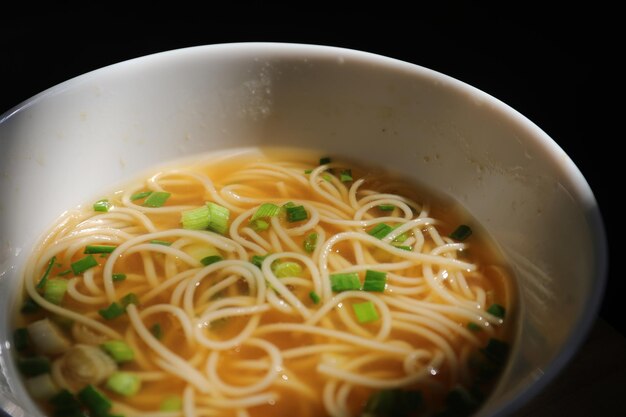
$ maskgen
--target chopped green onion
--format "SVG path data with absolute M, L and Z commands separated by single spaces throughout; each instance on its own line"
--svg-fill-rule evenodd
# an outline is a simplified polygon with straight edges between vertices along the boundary
M 65 294 L 67 290 L 68 282 L 67 280 L 60 278 L 55 278 L 48 280 L 44 288 L 44 299 L 56 305 L 60 305 L 63 300 Z
M 135 355 L 133 350 L 128 344 L 121 340 L 110 340 L 101 344 L 100 347 L 110 356 L 118 363 L 120 363 L 134 360 Z
M 22 351 L 27 349 L 30 345 L 29 341 L 28 330 L 25 328 L 17 328 L 13 333 L 13 342 L 14 346 L 18 351 Z
M 139 305 L 139 300 L 138 296 L 134 293 L 131 292 L 122 297 L 120 300 L 121 305 L 125 308 L 130 304 Z
M 84 417 L 84 413 L 81 409 L 81 405 L 77 398 L 66 389 L 63 389 L 47 401 L 53 408 L 53 417 Z
M 73 270 L 69 269 L 58 273 L 57 276 L 64 276 L 69 274 L 73 272 L 71 271 Z
M 54 265 L 56 261 L 56 257 L 54 256 L 53 256 L 48 263 L 47 267 L 42 277 L 36 287 L 39 289 L 43 288 L 45 285 L 51 270 Z
M 108 199 L 102 199 L 93 204 L 93 210 L 99 212 L 108 212 L 111 206 L 112 206 Z
M 184 229 L 193 230 L 204 230 L 208 228 L 210 221 L 211 216 L 209 207 L 206 205 L 194 209 L 183 211 L 181 215 L 181 222 Z
M 449 237 L 455 240 L 462 241 L 466 240 L 472 233 L 472 231 L 470 227 L 466 225 L 460 225 L 457 229 L 450 234 Z
M 24 300 L 24 301 L 20 310 L 21 314 L 32 314 L 37 312 L 40 310 L 40 306 L 31 298 L 29 297 Z
M 313 253 L 316 248 L 318 237 L 318 233 L 313 232 L 306 236 L 306 237 L 303 242 L 304 250 L 308 253 Z
M 402 245 L 396 245 L 394 244 L 393 246 L 399 249 L 401 249 L 407 251 L 412 251 L 413 249 L 413 247 L 412 246 Z
M 112 280 L 115 282 L 127 280 L 125 279 L 127 278 L 126 274 L 122 273 L 115 273 L 113 274 L 112 275 Z
M 467 328 L 470 330 L 475 332 L 482 331 L 482 327 L 476 323 L 474 322 L 468 322 L 467 324 Z
M 78 392 L 78 397 L 82 404 L 88 408 L 93 413 L 95 417 L 109 417 L 109 411 L 112 407 L 112 403 L 110 399 L 91 384 L 89 384 Z
M 18 368 L 23 375 L 30 377 L 40 375 L 44 373 L 50 372 L 51 368 L 51 364 L 49 358 L 42 356 L 33 356 L 35 357 L 18 358 L 17 364 Z
M 366 302 L 352 304 L 352 306 L 358 321 L 361 323 L 369 323 L 378 320 L 379 316 L 375 306 L 372 301 L 364 301 Z
M 384 211 L 393 211 L 396 207 L 395 205 L 389 204 L 382 204 L 378 206 L 379 210 Z
M 249 224 L 253 229 L 254 230 L 258 232 L 268 230 L 270 226 L 270 224 L 266 221 L 262 219 L 257 219 L 255 220 L 250 222 Z
M 112 302 L 107 308 L 99 310 L 99 314 L 106 320 L 111 320 L 117 318 L 125 313 L 125 308 L 116 302 Z
M 112 253 L 116 248 L 116 246 L 104 245 L 88 245 L 85 249 L 84 254 L 93 254 L 108 253 Z
M 127 372 L 115 372 L 106 380 L 106 387 L 112 391 L 127 397 L 133 396 L 139 391 L 141 387 L 141 383 L 140 379 L 137 375 Z
M 350 169 L 345 169 L 340 172 L 340 181 L 343 182 L 348 182 L 353 181 L 353 179 L 352 174 Z
M 157 191 L 151 193 L 144 201 L 143 206 L 147 207 L 156 208 L 162 207 L 172 194 L 168 192 Z
M 152 193 L 152 191 L 143 191 L 141 192 L 136 193 L 132 195 L 131 194 L 130 200 L 133 201 L 134 201 L 145 198 L 151 195 Z
M 177 396 L 173 395 L 175 396 L 169 396 L 164 399 L 161 403 L 160 407 L 160 411 L 178 411 L 182 410 L 182 401 L 181 397 Z
M 309 294 L 310 299 L 312 300 L 314 304 L 319 304 L 319 303 L 321 300 L 320 296 L 314 291 L 310 291 Z
M 423 396 L 421 391 L 413 391 L 396 389 L 386 389 L 373 393 L 368 400 L 361 416 L 385 416 L 404 417 L 412 414 L 420 407 L 423 402 Z
M 302 268 L 299 263 L 293 262 L 281 262 L 276 264 L 276 265 L 272 267 L 274 273 L 278 278 L 293 277 L 298 277 L 302 272 Z
M 352 290 L 359 290 L 361 287 L 361 283 L 358 275 L 355 271 L 354 273 L 339 273 L 330 275 L 331 285 L 332 290 L 335 292 L 347 291 Z
M 304 172 L 304 174 L 311 174 L 313 170 L 314 169 L 305 169 Z
M 370 235 L 376 238 L 381 239 L 388 235 L 393 229 L 394 228 L 384 223 L 379 223 L 367 232 Z
M 329 157 L 321 157 L 319 161 L 319 165 L 323 165 L 328 164 L 331 162 L 331 158 Z
M 156 244 L 166 246 L 171 246 L 172 242 L 168 241 L 161 240 L 155 239 L 154 240 L 150 240 L 149 243 L 154 244 Z
M 221 256 L 213 255 L 212 256 L 208 256 L 203 258 L 200 262 L 203 264 L 201 265 L 207 266 L 212 264 L 216 262 L 222 261 L 223 259 Z
M 155 338 L 159 340 L 163 337 L 163 333 L 161 325 L 158 323 L 156 323 L 151 326 L 150 331 Z
M 251 258 L 251 262 L 258 267 L 261 268 L 262 266 L 263 261 L 270 255 L 268 254 L 267 254 L 263 256 L 257 255 L 253 255 Z
M 305 206 L 299 205 L 301 206 L 285 207 L 288 222 L 296 222 L 308 219 L 308 213 L 304 207 Z
M 227 232 L 228 228 L 228 221 L 230 216 L 230 212 L 228 208 L 219 205 L 212 202 L 207 203 L 210 213 L 210 221 L 208 227 L 208 229 L 223 235 Z
M 384 292 L 387 278 L 387 273 L 378 271 L 370 270 L 366 270 L 366 273 L 363 285 L 363 290 L 368 291 L 380 292 Z
M 322 177 L 325 181 L 330 182 L 332 181 L 332 177 L 331 175 L 327 173 L 323 173 L 322 176 Z
M 499 318 L 505 318 L 506 311 L 504 307 L 500 304 L 494 303 L 487 310 L 487 312 Z
M 79 275 L 89 269 L 93 267 L 98 266 L 98 261 L 91 255 L 89 255 L 75 262 L 70 265 L 74 275 Z
M 495 363 L 499 365 L 503 365 L 505 361 L 508 354 L 509 346 L 507 343 L 494 338 L 490 338 L 486 347 L 481 350 L 486 357 L 490 359 Z
M 258 208 L 249 221 L 254 221 L 254 220 L 272 217 L 277 216 L 280 212 L 280 208 L 278 205 L 271 203 L 264 203 Z

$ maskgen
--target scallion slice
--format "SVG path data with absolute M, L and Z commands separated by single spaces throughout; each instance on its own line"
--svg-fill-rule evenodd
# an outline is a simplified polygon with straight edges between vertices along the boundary
M 366 270 L 366 273 L 363 285 L 363 291 L 384 292 L 387 278 L 386 272 L 377 271 L 371 270 Z
M 361 284 L 358 274 L 355 272 L 353 273 L 339 273 L 330 275 L 331 285 L 331 289 L 335 292 L 339 292 L 353 290 L 360 290 Z
M 254 221 L 254 220 L 267 218 L 277 216 L 280 212 L 280 208 L 278 205 L 271 203 L 263 203 L 256 211 L 251 218 L 250 221 Z
M 112 253 L 116 248 L 116 246 L 104 245 L 87 245 L 85 249 L 84 254 L 95 254 L 108 253 Z
M 64 276 L 69 274 L 73 272 L 71 271 L 73 270 L 70 269 L 57 273 L 57 276 Z
M 501 305 L 496 303 L 493 303 L 487 310 L 487 312 L 499 318 L 505 318 L 506 312 L 505 308 Z
M 172 242 L 168 241 L 161 240 L 155 239 L 152 240 L 148 243 L 155 244 L 166 246 L 171 246 Z
M 122 273 L 115 273 L 113 274 L 112 275 L 112 280 L 115 282 L 127 280 L 125 279 L 127 278 L 126 274 Z
M 263 256 L 259 255 L 253 255 L 251 258 L 251 262 L 258 267 L 261 268 L 264 260 L 270 254 L 267 254 Z
M 27 349 L 30 345 L 29 341 L 28 330 L 23 327 L 21 328 L 17 328 L 13 333 L 13 345 L 18 351 L 22 351 Z
M 20 307 L 20 312 L 23 314 L 32 314 L 38 312 L 41 308 L 32 298 L 28 297 L 24 301 L 21 308 Z
M 173 396 L 169 396 L 164 399 L 161 403 L 160 407 L 160 411 L 178 411 L 182 410 L 182 406 L 183 402 L 181 397 L 174 395 Z
M 345 169 L 340 172 L 340 181 L 343 182 L 349 182 L 353 181 L 353 179 L 351 169 Z
M 155 323 L 150 327 L 150 331 L 154 337 L 158 340 L 159 340 L 163 337 L 163 333 L 161 325 L 159 323 Z
M 203 264 L 201 265 L 207 266 L 212 264 L 216 262 L 222 261 L 223 259 L 221 256 L 213 255 L 212 256 L 208 256 L 203 258 L 200 262 Z
M 134 201 L 145 198 L 151 195 L 153 191 L 141 191 L 143 192 L 138 192 L 132 195 L 131 194 L 130 200 L 133 201 Z
M 286 207 L 285 209 L 288 222 L 296 222 L 308 219 L 308 213 L 302 204 L 298 206 Z
M 171 193 L 167 192 L 160 191 L 156 191 L 151 193 L 144 201 L 143 206 L 145 207 L 158 208 L 164 205 L 171 195 Z
M 330 163 L 331 162 L 331 158 L 329 157 L 321 157 L 319 160 L 319 165 L 325 165 Z
M 207 205 L 209 209 L 210 215 L 210 219 L 208 229 L 223 235 L 227 232 L 228 228 L 228 223 L 230 215 L 230 212 L 228 208 L 219 205 L 212 202 L 208 202 Z
M 94 211 L 103 212 L 108 212 L 112 205 L 108 200 L 109 199 L 101 199 L 94 203 L 93 206 Z
M 46 284 L 49 275 L 56 261 L 56 257 L 54 256 L 53 256 L 48 263 L 47 267 L 42 277 L 36 287 L 39 289 L 43 288 Z
M 128 397 L 135 395 L 139 391 L 141 387 L 141 383 L 140 379 L 137 375 L 127 372 L 122 372 L 118 371 L 113 373 L 106 381 L 106 387 L 112 391 L 118 394 Z
M 462 241 L 466 240 L 472 233 L 472 231 L 470 227 L 466 225 L 461 225 L 457 227 L 457 229 L 450 234 L 449 237 L 455 240 Z
M 40 375 L 47 372 L 50 372 L 51 368 L 51 363 L 48 357 L 42 356 L 33 356 L 35 357 L 18 358 L 17 363 L 18 368 L 23 375 L 30 377 Z
M 129 304 L 140 305 L 138 296 L 134 293 L 133 294 L 132 292 L 127 294 L 120 299 L 121 306 L 125 309 Z
M 96 417 L 108 417 L 112 404 L 111 400 L 104 394 L 92 385 L 90 384 L 79 391 L 77 395 L 82 404 L 88 408 Z
M 367 232 L 370 235 L 379 239 L 381 239 L 388 235 L 393 229 L 394 228 L 390 226 L 385 223 L 379 223 Z
M 203 230 L 207 229 L 210 223 L 210 211 L 209 206 L 205 205 L 194 209 L 183 211 L 181 215 L 181 222 L 184 229 L 193 230 Z
M 389 204 L 382 204 L 378 206 L 379 210 L 384 211 L 392 211 L 395 209 L 395 205 Z
M 475 332 L 482 331 L 482 327 L 476 323 L 474 322 L 468 322 L 467 324 L 467 328 L 472 331 Z
M 411 246 L 403 245 L 399 245 L 393 244 L 393 246 L 399 249 L 401 249 L 407 251 L 412 251 L 413 249 L 413 247 Z
M 303 245 L 304 249 L 307 253 L 311 253 L 315 251 L 317 243 L 318 237 L 318 233 L 314 232 L 306 236 L 303 242 Z
M 101 344 L 100 347 L 110 356 L 118 363 L 126 362 L 134 360 L 135 355 L 133 349 L 125 342 L 121 340 L 110 340 Z
M 258 232 L 264 231 L 269 229 L 270 225 L 268 222 L 262 219 L 257 219 L 255 220 L 250 222 L 249 224 L 252 229 Z
M 314 304 L 319 304 L 319 303 L 321 300 L 320 296 L 314 291 L 310 291 L 309 294 L 310 299 L 312 300 Z
M 353 309 L 357 319 L 361 323 L 368 323 L 376 321 L 380 318 L 373 302 L 371 301 L 364 301 L 366 302 L 352 304 Z
M 99 314 L 106 320 L 111 320 L 117 318 L 125 313 L 125 308 L 116 302 L 112 302 L 107 308 L 99 310 Z
M 67 290 L 68 282 L 66 279 L 60 278 L 53 278 L 48 280 L 44 288 L 44 299 L 56 305 L 60 305 L 63 300 L 65 294 Z
M 302 267 L 298 263 L 294 262 L 280 262 L 272 267 L 274 273 L 278 278 L 293 277 L 297 277 L 301 275 L 302 271 Z
M 91 255 L 89 255 L 75 262 L 70 265 L 74 275 L 79 275 L 89 269 L 93 267 L 98 266 L 98 261 Z

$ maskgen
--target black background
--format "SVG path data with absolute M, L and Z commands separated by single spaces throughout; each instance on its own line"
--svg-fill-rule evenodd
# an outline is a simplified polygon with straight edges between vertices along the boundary
M 219 7 L 207 2 L 205 10 L 169 1 L 166 6 L 151 5 L 149 9 L 127 10 L 121 7 L 94 5 L 46 10 L 35 8 L 2 13 L 0 17 L 0 114 L 32 96 L 67 79 L 104 66 L 144 55 L 178 48 L 207 44 L 253 41 L 308 43 L 352 48 L 400 59 L 442 72 L 474 86 L 500 99 L 525 115 L 551 136 L 571 157 L 591 185 L 602 210 L 610 245 L 610 260 L 620 259 L 617 246 L 622 226 L 618 223 L 619 199 L 624 187 L 622 158 L 618 150 L 624 135 L 619 128 L 620 115 L 614 109 L 623 108 L 617 90 L 621 83 L 614 75 L 619 72 L 614 63 L 623 51 L 616 39 L 622 30 L 612 23 L 618 11 L 585 7 L 553 10 L 528 6 L 504 9 L 496 4 L 475 2 L 441 6 L 438 10 L 417 3 L 407 6 L 390 3 L 356 7 L 323 4 L 293 3 L 286 6 L 258 2 Z M 612 267 L 600 315 L 622 333 L 626 334 L 625 322 L 619 313 L 621 280 L 620 272 Z

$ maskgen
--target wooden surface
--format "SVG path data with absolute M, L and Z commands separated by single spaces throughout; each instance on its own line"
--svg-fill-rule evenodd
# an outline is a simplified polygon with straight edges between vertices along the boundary
M 566 367 L 544 391 L 518 412 L 513 417 L 589 417 L 593 416 L 612 417 L 626 416 L 626 338 L 604 320 L 599 318 L 592 329 L 586 341 L 577 354 Z

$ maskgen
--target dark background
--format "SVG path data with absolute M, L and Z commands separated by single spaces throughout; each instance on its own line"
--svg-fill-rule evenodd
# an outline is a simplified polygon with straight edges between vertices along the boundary
M 529 118 L 545 131 L 570 155 L 592 187 L 604 216 L 610 247 L 610 259 L 618 259 L 616 243 L 621 237 L 616 213 L 621 207 L 610 202 L 624 189 L 621 171 L 624 165 L 617 149 L 624 134 L 611 128 L 620 118 L 612 108 L 624 107 L 617 101 L 610 105 L 604 99 L 618 96 L 616 90 L 620 83 L 613 78 L 613 59 L 624 52 L 614 46 L 620 30 L 611 23 L 618 11 L 565 8 L 553 11 L 528 6 L 506 9 L 490 3 L 445 5 L 435 10 L 417 3 L 409 7 L 378 3 L 367 11 L 364 5 L 343 13 L 335 6 L 302 3 L 283 6 L 257 2 L 217 8 L 209 2 L 206 10 L 168 2 L 167 6 L 132 11 L 110 6 L 91 5 L 68 9 L 42 10 L 34 7 L 9 13 L 5 9 L 0 17 L 0 114 L 32 96 L 65 80 L 104 66 L 148 54 L 184 47 L 207 44 L 252 41 L 268 41 L 322 44 L 356 49 L 384 55 L 424 66 L 442 72 L 474 86 L 505 102 Z M 612 268 L 600 316 L 625 335 L 625 321 L 617 311 L 622 277 Z

